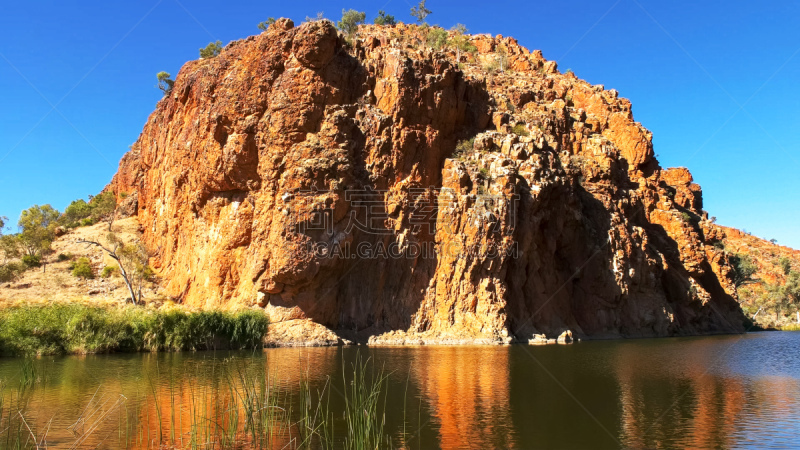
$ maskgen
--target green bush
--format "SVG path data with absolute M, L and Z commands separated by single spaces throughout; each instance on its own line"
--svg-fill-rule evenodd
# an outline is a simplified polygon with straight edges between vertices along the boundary
M 57 258 L 58 261 L 61 262 L 72 260 L 74 257 L 75 256 L 70 253 L 60 253 Z
M 790 298 L 792 303 L 797 307 L 798 303 L 800 303 L 800 272 L 790 271 L 788 274 L 787 280 L 784 287 L 784 291 L 786 295 Z
M 116 275 L 119 273 L 119 269 L 117 267 L 111 266 L 105 266 L 102 271 L 101 273 L 101 277 L 104 278 L 108 278 Z
M 512 128 L 512 132 L 520 136 L 529 136 L 529 132 L 524 124 L 520 123 L 518 123 Z
M 442 28 L 435 27 L 430 29 L 427 35 L 426 40 L 429 46 L 436 50 L 440 50 L 446 46 L 448 41 L 448 35 L 447 31 Z
M 89 226 L 100 221 L 105 220 L 116 210 L 116 196 L 111 192 L 104 192 L 95 196 L 90 196 L 89 202 L 79 199 L 71 202 L 64 212 L 58 219 L 59 224 L 71 228 L 82 226 Z
M 265 31 L 272 25 L 277 21 L 274 17 L 269 17 L 266 21 L 258 23 L 257 28 L 258 26 L 258 30 Z
M 11 262 L 4 264 L 0 265 L 0 282 L 8 282 L 16 280 L 19 276 L 21 274 L 25 271 L 26 267 L 22 264 Z
M 199 54 L 201 58 L 205 59 L 212 58 L 218 56 L 221 52 L 222 48 L 221 41 L 217 40 L 216 42 L 211 42 L 204 48 L 199 49 Z
M 21 259 L 23 264 L 28 268 L 33 268 L 41 266 L 41 255 L 24 255 Z
M 363 24 L 366 18 L 366 14 L 352 9 L 348 10 L 342 9 L 342 19 L 337 24 L 337 28 L 345 33 L 349 37 L 353 35 L 357 32 L 359 24 Z
M 378 15 L 374 20 L 374 24 L 378 25 L 387 26 L 392 26 L 397 24 L 395 17 L 391 15 L 387 15 L 384 10 L 379 10 Z
M 163 311 L 130 306 L 122 308 L 106 308 L 76 304 L 54 304 L 43 306 L 38 305 L 16 306 L 0 310 L 0 349 L 1 353 L 18 355 L 88 353 L 95 353 L 119 351 L 164 351 L 255 348 L 261 346 L 268 329 L 268 318 L 262 311 L 248 310 L 235 313 L 216 311 L 191 312 L 179 309 Z
M 791 261 L 790 259 L 786 257 L 782 257 L 779 261 L 779 265 L 783 271 L 784 275 L 789 275 L 791 271 Z
M 448 44 L 453 46 L 457 52 L 456 60 L 460 62 L 462 52 L 474 54 L 478 48 L 472 45 L 466 33 L 468 32 L 467 28 L 462 24 L 457 24 L 450 29 L 453 33 L 453 37 L 449 40 Z
M 474 136 L 473 138 L 466 140 L 459 141 L 456 146 L 454 153 L 454 157 L 460 158 L 473 151 L 474 149 Z
M 78 278 L 87 279 L 94 279 L 94 272 L 89 259 L 85 257 L 80 258 L 73 264 L 71 266 L 72 275 Z
M 753 280 L 752 277 L 757 271 L 757 266 L 748 255 L 735 254 L 730 257 L 730 262 L 733 268 L 733 281 L 736 287 L 739 287 Z
M 70 203 L 65 210 L 60 220 L 60 222 L 69 227 L 74 227 L 78 225 L 81 220 L 90 216 L 91 214 L 91 208 L 87 202 L 82 199 L 78 199 Z
M 116 210 L 116 198 L 113 192 L 104 192 L 95 196 L 91 197 L 89 204 L 91 211 L 91 218 L 96 222 L 106 219 L 110 215 Z
M 174 80 L 171 79 L 171 74 L 165 71 L 157 72 L 157 77 L 158 83 L 157 87 L 163 91 L 164 96 L 168 95 L 171 91 L 174 85 Z
M 681 212 L 681 217 L 682 221 L 686 223 L 690 223 L 692 221 L 692 217 L 689 213 L 684 211 L 685 212 Z

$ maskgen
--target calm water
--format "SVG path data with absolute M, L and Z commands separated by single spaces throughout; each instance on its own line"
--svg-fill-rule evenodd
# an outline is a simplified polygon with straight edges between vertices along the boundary
M 778 332 L 732 336 L 593 342 L 562 346 L 271 349 L 254 353 L 206 353 L 110 355 L 46 358 L 35 361 L 38 382 L 21 394 L 17 386 L 23 371 L 21 359 L 0 359 L 0 378 L 5 384 L 5 419 L 15 396 L 22 395 L 25 407 L 22 413 L 38 437 L 48 425 L 47 441 L 51 448 L 62 448 L 75 442 L 77 436 L 86 435 L 86 448 L 114 448 L 133 446 L 119 431 L 137 421 L 139 432 L 158 433 L 153 396 L 162 409 L 173 405 L 178 417 L 161 417 L 162 423 L 174 422 L 178 440 L 188 432 L 187 412 L 200 391 L 221 383 L 223 359 L 233 356 L 236 364 L 247 363 L 265 367 L 273 380 L 278 380 L 292 402 L 304 372 L 315 390 L 330 386 L 331 411 L 339 411 L 343 367 L 350 367 L 357 351 L 368 356 L 390 374 L 386 408 L 387 426 L 395 445 L 410 448 L 579 448 L 793 447 L 800 444 L 800 333 Z

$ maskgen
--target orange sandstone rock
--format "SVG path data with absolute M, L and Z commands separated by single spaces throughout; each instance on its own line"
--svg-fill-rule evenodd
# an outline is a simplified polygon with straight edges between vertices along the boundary
M 630 103 L 615 92 L 557 72 L 556 64 L 504 37 L 472 36 L 477 52 L 455 62 L 455 52 L 436 52 L 424 46 L 424 36 L 416 26 L 364 26 L 348 45 L 327 20 L 295 26 L 283 18 L 262 34 L 229 44 L 217 58 L 189 62 L 181 69 L 171 93 L 158 104 L 109 188 L 117 194 L 133 194 L 146 245 L 171 297 L 189 305 L 259 304 L 268 310 L 288 343 L 302 342 L 309 323 L 308 341 L 367 340 L 376 343 L 536 342 L 556 339 L 658 336 L 742 331 L 743 316 L 728 288 L 726 260 L 709 251 L 704 235 L 701 191 L 681 169 L 661 170 L 654 158 L 651 133 L 633 120 Z M 474 149 L 454 156 L 457 142 L 473 138 Z M 374 252 L 367 256 L 339 251 L 360 247 Z M 319 330 L 318 325 L 333 331 L 338 339 Z M 503 63 L 497 70 L 486 70 L 495 61 Z

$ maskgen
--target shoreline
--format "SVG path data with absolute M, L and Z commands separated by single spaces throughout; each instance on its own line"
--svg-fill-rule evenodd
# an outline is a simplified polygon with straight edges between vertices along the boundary
M 26 303 L 0 306 L 0 357 L 11 357 L 121 353 L 254 349 L 364 346 L 377 348 L 535 345 L 565 345 L 580 342 L 747 334 L 733 333 L 680 334 L 667 336 L 576 336 L 568 329 L 553 337 L 538 333 L 527 339 L 510 336 L 462 336 L 392 330 L 371 334 L 343 330 L 335 331 L 307 319 L 271 322 L 267 313 L 261 308 L 246 308 L 231 311 L 217 310 L 197 310 L 178 305 L 160 307 L 87 303 L 54 302 L 50 303 Z M 784 330 L 754 328 L 750 332 Z

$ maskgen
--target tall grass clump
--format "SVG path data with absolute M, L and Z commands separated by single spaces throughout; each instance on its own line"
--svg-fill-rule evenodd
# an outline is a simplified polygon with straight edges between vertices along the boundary
M 352 365 L 352 374 L 343 373 L 345 406 L 344 416 L 347 426 L 345 442 L 345 448 L 356 450 L 387 448 L 392 447 L 388 441 L 388 436 L 384 429 L 386 420 L 385 416 L 386 398 L 388 391 L 388 377 L 382 369 L 378 370 L 371 364 L 369 359 L 365 360 L 358 353 Z
M 0 353 L 15 355 L 37 355 L 103 353 L 121 351 L 164 351 L 253 348 L 260 346 L 268 329 L 268 318 L 263 312 L 252 310 L 236 312 L 208 311 L 188 311 L 180 309 L 155 310 L 132 306 L 108 308 L 78 304 L 53 304 L 15 306 L 0 310 Z

